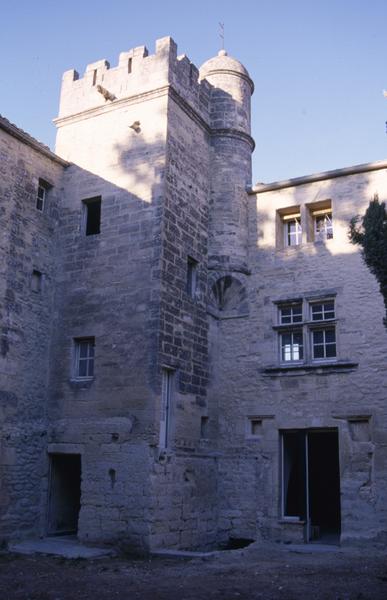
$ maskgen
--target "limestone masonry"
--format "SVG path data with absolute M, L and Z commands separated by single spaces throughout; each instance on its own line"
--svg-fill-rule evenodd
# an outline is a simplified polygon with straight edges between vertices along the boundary
M 364 212 L 376 193 L 381 201 L 387 200 L 387 161 L 251 187 L 251 156 L 255 146 L 250 134 L 250 102 L 254 87 L 245 67 L 222 51 L 198 70 L 185 55 L 179 56 L 173 39 L 158 39 L 154 55 L 143 46 L 121 54 L 114 69 L 104 60 L 88 65 L 83 77 L 70 70 L 63 77 L 55 154 L 2 117 L 0 121 L 0 542 L 47 535 L 76 534 L 82 542 L 116 544 L 138 552 L 162 548 L 207 549 L 259 539 L 347 543 L 387 541 L 387 333 L 383 325 L 384 308 L 377 282 L 364 265 L 359 250 L 348 242 L 349 219 Z

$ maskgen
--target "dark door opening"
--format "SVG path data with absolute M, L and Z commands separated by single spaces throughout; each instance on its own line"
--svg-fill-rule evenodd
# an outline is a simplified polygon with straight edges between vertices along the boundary
M 81 493 L 81 456 L 78 454 L 50 454 L 50 461 L 49 503 L 48 510 L 48 535 L 61 535 L 77 533 Z
M 285 519 L 305 521 L 305 541 L 319 541 L 335 543 L 339 541 L 341 523 L 340 516 L 340 487 L 338 433 L 334 430 L 300 430 L 294 431 L 282 432 L 282 489 L 283 515 Z
M 309 496 L 309 508 L 311 528 L 311 539 L 325 539 L 332 538 L 332 540 L 340 534 L 340 485 L 338 443 L 338 433 L 333 431 L 324 432 L 318 431 L 308 432 Z

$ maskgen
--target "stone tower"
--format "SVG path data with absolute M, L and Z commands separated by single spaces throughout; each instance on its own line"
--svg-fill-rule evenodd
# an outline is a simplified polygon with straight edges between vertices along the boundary
M 254 86 L 245 67 L 237 60 L 227 55 L 222 49 L 217 56 L 204 63 L 200 70 L 200 77 L 207 80 L 211 85 L 211 104 L 210 113 L 211 139 L 211 202 L 209 257 L 209 269 L 246 273 L 248 269 L 248 219 L 246 186 L 251 182 L 251 154 L 254 148 L 254 143 L 251 137 L 250 114 L 250 101 Z

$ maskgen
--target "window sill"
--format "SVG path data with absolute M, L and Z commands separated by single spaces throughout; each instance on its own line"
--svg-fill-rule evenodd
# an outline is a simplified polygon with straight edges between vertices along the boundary
M 302 527 L 305 523 L 305 521 L 297 517 L 282 517 L 277 521 L 281 524 L 285 524 L 302 525 Z
M 79 388 L 82 387 L 87 388 L 91 386 L 91 385 L 94 381 L 94 377 L 86 377 L 84 378 L 72 378 L 69 380 L 70 386 Z
M 358 363 L 346 361 L 342 361 L 340 362 L 326 362 L 316 363 L 300 364 L 284 365 L 273 367 L 267 367 L 261 370 L 265 376 L 282 375 L 292 375 L 321 374 L 350 372 L 358 367 Z

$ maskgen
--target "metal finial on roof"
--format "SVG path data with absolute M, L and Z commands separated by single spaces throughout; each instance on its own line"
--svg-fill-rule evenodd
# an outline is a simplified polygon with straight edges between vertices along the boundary
M 221 49 L 219 53 L 220 55 L 220 53 L 224 54 L 225 53 L 224 44 L 224 23 L 219 22 L 219 28 L 220 28 L 219 32 L 219 36 L 221 40 Z

